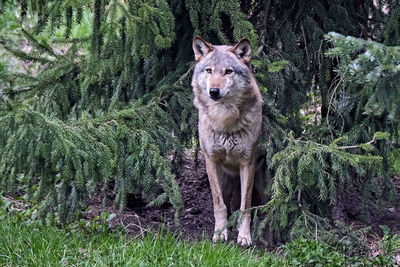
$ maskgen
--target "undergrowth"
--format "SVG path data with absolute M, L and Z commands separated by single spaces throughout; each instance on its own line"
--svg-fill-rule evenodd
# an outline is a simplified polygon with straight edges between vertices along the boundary
M 365 256 L 349 256 L 338 249 L 315 240 L 300 238 L 292 241 L 272 252 L 268 252 L 255 248 L 244 249 L 233 243 L 227 244 L 220 243 L 212 244 L 206 236 L 203 240 L 196 242 L 189 242 L 181 239 L 179 235 L 161 230 L 157 233 L 151 232 L 140 238 L 132 238 L 123 227 L 110 228 L 110 221 L 116 216 L 112 214 L 103 214 L 90 221 L 81 220 L 61 229 L 51 224 L 44 225 L 42 220 L 33 219 L 32 209 L 18 209 L 15 204 L 4 198 L 1 202 L 0 216 L 1 222 L 0 227 L 0 266 L 7 266 L 153 266 L 394 266 L 396 262 L 394 257 L 400 248 L 400 237 L 392 234 L 385 228 L 385 234 L 380 245 L 381 254 L 373 258 L 369 258 Z

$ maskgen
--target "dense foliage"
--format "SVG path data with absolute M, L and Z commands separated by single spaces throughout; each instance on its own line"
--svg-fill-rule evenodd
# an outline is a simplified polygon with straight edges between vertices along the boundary
M 326 218 L 331 218 L 332 206 L 344 188 L 351 187 L 356 179 L 361 184 L 364 208 L 372 201 L 398 201 L 391 177 L 400 173 L 399 126 L 399 62 L 400 58 L 399 5 L 396 0 L 340 1 L 302 1 L 279 0 L 255 1 L 174 0 L 124 1 L 119 0 L 63 1 L 22 0 L 17 3 L 10 1 L 2 2 L 3 16 L 13 17 L 16 6 L 20 22 L 14 17 L 12 26 L 7 19 L 1 19 L 1 46 L 21 61 L 12 63 L 0 62 L 0 181 L 3 193 L 16 192 L 40 205 L 43 219 L 56 213 L 61 223 L 67 223 L 77 212 L 89 195 L 99 189 L 106 193 L 111 189 L 115 196 L 115 202 L 122 210 L 132 195 L 154 205 L 170 200 L 178 213 L 183 205 L 175 177 L 186 148 L 197 147 L 196 114 L 191 103 L 190 79 L 193 62 L 191 43 L 194 34 L 199 34 L 212 43 L 233 43 L 245 36 L 252 41 L 254 71 L 264 97 L 264 134 L 261 139 L 262 146 L 268 150 L 267 161 L 273 175 L 272 186 L 267 190 L 272 200 L 261 209 L 267 214 L 259 225 L 271 224 L 281 238 L 296 237 L 313 233 L 315 228 L 326 229 Z M 16 28 L 21 29 L 28 43 L 10 38 Z M 21 70 L 12 64 L 35 64 Z

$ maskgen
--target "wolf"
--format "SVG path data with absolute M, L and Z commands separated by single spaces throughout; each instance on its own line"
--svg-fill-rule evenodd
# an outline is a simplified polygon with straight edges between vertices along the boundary
M 212 193 L 215 224 L 213 241 L 228 239 L 227 222 L 231 207 L 235 209 L 240 208 L 242 216 L 238 231 L 237 244 L 244 246 L 252 245 L 252 240 L 250 231 L 251 215 L 248 210 L 252 204 L 252 198 L 256 193 L 261 202 L 265 202 L 263 189 L 264 185 L 260 177 L 265 164 L 264 155 L 258 148 L 257 141 L 261 132 L 262 122 L 262 109 L 263 101 L 262 96 L 251 69 L 251 46 L 248 39 L 243 39 L 234 46 L 220 45 L 213 45 L 205 41 L 200 36 L 195 36 L 193 40 L 193 49 L 196 61 L 192 81 L 192 85 L 194 96 L 194 104 L 198 111 L 198 126 L 200 147 L 205 157 L 206 169 Z

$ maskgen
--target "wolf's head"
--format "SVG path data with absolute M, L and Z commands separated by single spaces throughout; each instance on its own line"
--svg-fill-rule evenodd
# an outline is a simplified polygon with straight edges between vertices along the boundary
M 234 46 L 227 46 L 223 45 L 219 46 L 210 44 L 198 36 L 195 36 L 193 40 L 193 49 L 197 63 L 195 67 L 193 83 L 202 93 L 208 95 L 212 100 L 221 102 L 240 98 L 246 91 L 250 85 L 252 76 L 250 67 L 251 53 L 251 46 L 248 39 L 243 39 Z

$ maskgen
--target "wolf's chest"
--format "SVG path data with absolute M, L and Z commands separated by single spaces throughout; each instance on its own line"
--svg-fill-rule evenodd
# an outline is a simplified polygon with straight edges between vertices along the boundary
M 215 133 L 214 133 L 202 139 L 202 146 L 206 153 L 213 158 L 228 162 L 237 161 L 234 159 L 250 159 L 252 154 L 254 142 L 249 137 L 245 132 L 227 133 Z
M 214 150 L 219 151 L 219 150 L 223 150 L 227 153 L 241 152 L 239 151 L 243 150 L 242 148 L 242 143 L 243 145 L 242 137 L 238 134 L 234 134 L 224 133 L 226 134 L 217 135 L 214 140 Z

